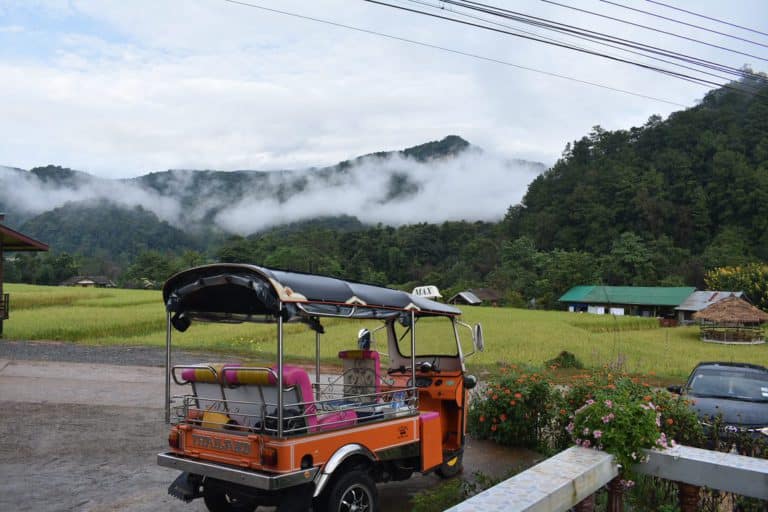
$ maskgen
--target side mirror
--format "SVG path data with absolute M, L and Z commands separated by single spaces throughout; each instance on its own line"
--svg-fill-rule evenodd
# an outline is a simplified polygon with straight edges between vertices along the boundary
M 475 388 L 478 382 L 477 378 L 473 375 L 465 375 L 464 378 L 464 388 L 468 390 Z
M 683 391 L 683 387 L 678 385 L 671 385 L 666 388 L 669 392 L 674 394 L 681 395 Z
M 191 324 L 191 320 L 183 313 L 177 313 L 172 316 L 171 320 L 171 324 L 180 332 L 184 332 L 188 329 Z
M 482 325 L 479 323 L 472 328 L 473 343 L 476 351 L 480 352 L 484 352 L 484 339 Z

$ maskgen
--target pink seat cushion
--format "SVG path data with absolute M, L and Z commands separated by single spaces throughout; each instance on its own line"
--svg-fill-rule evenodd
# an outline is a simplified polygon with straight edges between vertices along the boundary
M 357 418 L 357 413 L 352 410 L 342 410 L 340 411 L 332 412 L 318 417 L 318 421 L 316 428 L 322 431 L 351 426 L 355 425 Z

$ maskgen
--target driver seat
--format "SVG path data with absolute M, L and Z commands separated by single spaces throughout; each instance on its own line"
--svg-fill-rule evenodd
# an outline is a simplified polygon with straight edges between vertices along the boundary
M 338 356 L 343 362 L 343 397 L 348 398 L 357 397 L 360 402 L 378 402 L 381 385 L 380 364 L 379 351 L 364 349 L 357 350 L 348 350 L 339 352 Z

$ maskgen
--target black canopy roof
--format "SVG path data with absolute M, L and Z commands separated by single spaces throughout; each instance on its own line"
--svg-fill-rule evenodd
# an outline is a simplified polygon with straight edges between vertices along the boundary
M 412 295 L 406 292 L 324 276 L 270 269 L 248 264 L 215 264 L 188 269 L 171 277 L 164 285 L 163 297 L 168 311 L 185 317 L 221 321 L 271 321 L 278 315 L 280 302 L 284 304 L 282 314 L 285 320 L 305 320 L 312 317 L 341 316 L 352 318 L 389 318 L 413 311 L 416 316 L 458 316 L 462 312 L 455 307 Z

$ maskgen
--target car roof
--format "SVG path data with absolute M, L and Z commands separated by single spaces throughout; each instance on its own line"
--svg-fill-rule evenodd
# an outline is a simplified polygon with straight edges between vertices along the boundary
M 700 362 L 694 369 L 694 371 L 703 368 L 721 368 L 725 367 L 736 368 L 744 370 L 751 370 L 758 373 L 768 372 L 768 368 L 763 366 L 749 363 L 733 362 Z

